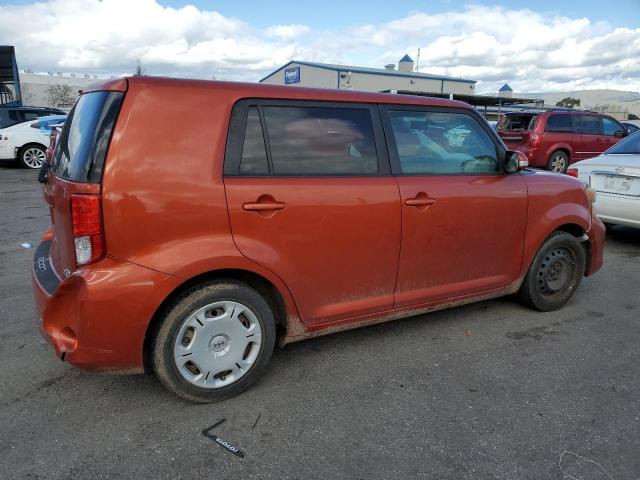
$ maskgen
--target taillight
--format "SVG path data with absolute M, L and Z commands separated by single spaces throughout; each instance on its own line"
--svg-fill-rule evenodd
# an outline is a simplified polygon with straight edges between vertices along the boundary
M 578 169 L 574 168 L 569 168 L 566 172 L 567 175 L 572 176 L 578 178 Z
M 533 148 L 538 148 L 540 143 L 541 137 L 542 136 L 538 133 L 531 133 L 530 138 L 530 146 Z
M 100 196 L 96 195 L 74 194 L 71 198 L 73 229 L 76 259 L 77 265 L 83 265 L 94 262 L 100 259 L 104 256 L 104 239 L 102 227 L 102 222 Z

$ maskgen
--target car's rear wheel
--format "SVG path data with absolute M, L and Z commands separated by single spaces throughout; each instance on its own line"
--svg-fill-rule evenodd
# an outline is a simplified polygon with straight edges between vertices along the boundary
M 569 155 L 565 151 L 561 150 L 555 150 L 551 155 L 548 161 L 547 168 L 550 171 L 557 173 L 566 173 L 569 165 Z
M 177 299 L 167 310 L 161 322 L 152 346 L 153 370 L 164 385 L 179 396 L 188 400 L 203 403 L 216 402 L 239 394 L 251 385 L 263 372 L 274 349 L 276 333 L 274 316 L 265 299 L 248 285 L 238 282 L 214 282 L 191 289 Z
M 585 272 L 586 257 L 584 248 L 577 238 L 567 232 L 554 232 L 543 244 L 534 258 L 526 275 L 518 294 L 521 300 L 529 306 L 541 311 L 549 311 L 561 308 L 574 298 L 577 289 Z
M 46 158 L 46 153 L 45 149 L 41 146 L 37 145 L 26 145 L 19 150 L 18 156 L 18 160 L 21 166 L 25 168 L 34 169 L 39 169 L 42 165 Z

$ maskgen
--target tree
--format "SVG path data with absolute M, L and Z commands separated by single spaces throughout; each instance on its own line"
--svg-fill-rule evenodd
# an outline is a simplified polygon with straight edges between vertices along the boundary
M 31 85 L 20 82 L 20 89 L 22 100 L 23 105 L 29 105 L 33 102 L 34 94 L 32 90 Z
M 556 103 L 556 106 L 561 107 L 568 108 L 572 108 L 579 107 L 580 105 L 580 99 L 576 98 L 568 97 L 563 98 L 563 99 Z
M 47 102 L 49 106 L 54 107 L 68 107 L 72 106 L 75 100 L 75 97 L 73 93 L 73 89 L 68 85 L 49 85 L 45 91 L 45 93 L 47 96 Z

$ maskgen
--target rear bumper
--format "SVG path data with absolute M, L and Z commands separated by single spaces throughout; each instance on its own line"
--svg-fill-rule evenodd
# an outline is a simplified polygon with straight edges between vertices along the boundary
M 595 273 L 601 269 L 603 265 L 603 260 L 606 231 L 605 226 L 592 209 L 592 216 L 591 227 L 587 233 L 590 247 L 589 249 L 590 257 L 585 276 L 589 276 Z
M 604 222 L 640 228 L 640 197 L 636 197 L 612 194 L 610 194 L 598 191 L 595 207 L 599 218 Z
M 87 370 L 143 372 L 143 345 L 147 327 L 157 308 L 171 291 L 179 285 L 180 279 L 124 261 L 108 257 L 98 263 L 80 269 L 62 280 L 52 268 L 49 258 L 50 241 L 45 241 L 37 248 L 32 270 L 32 281 L 35 300 L 36 320 L 43 336 L 53 347 L 57 356 L 77 367 Z

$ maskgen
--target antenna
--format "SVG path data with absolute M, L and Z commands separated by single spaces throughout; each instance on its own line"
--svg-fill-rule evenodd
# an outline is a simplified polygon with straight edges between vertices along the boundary
M 416 60 L 415 69 L 416 72 L 419 72 L 419 66 L 420 52 L 420 48 L 418 48 Z

